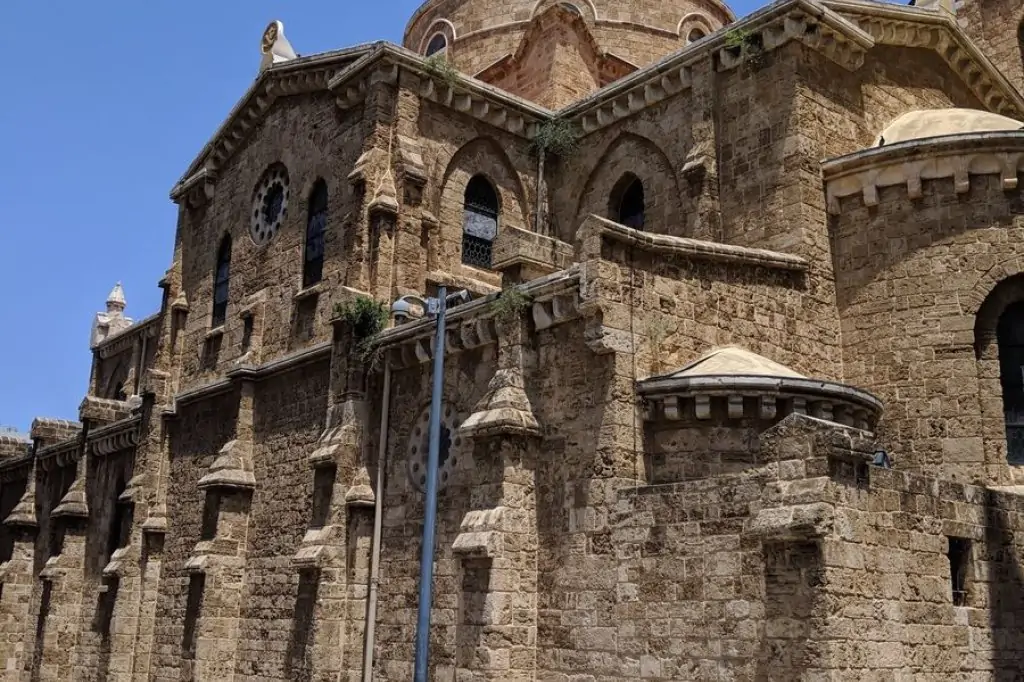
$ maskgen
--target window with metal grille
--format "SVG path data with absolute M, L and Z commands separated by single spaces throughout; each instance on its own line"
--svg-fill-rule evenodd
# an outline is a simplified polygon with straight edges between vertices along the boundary
M 467 185 L 464 198 L 464 219 L 462 245 L 462 263 L 476 267 L 490 268 L 492 263 L 492 245 L 497 233 L 499 208 L 498 196 L 490 182 L 482 175 L 475 175 Z
M 218 251 L 215 273 L 213 300 L 212 327 L 218 327 L 224 324 L 226 319 L 229 289 L 231 250 L 231 237 L 226 234 Z
M 612 219 L 625 226 L 640 230 L 644 228 L 645 218 L 645 201 L 643 184 L 635 175 L 628 173 L 620 179 L 612 193 L 611 202 L 611 215 Z
M 326 184 L 323 179 L 318 179 L 315 183 L 309 199 L 303 270 L 303 288 L 311 286 L 321 281 L 323 272 L 324 252 L 324 237 L 327 221 L 327 204 L 328 194 Z
M 445 35 L 441 33 L 436 33 L 430 40 L 426 49 L 426 56 L 430 56 L 447 48 L 447 39 Z
M 1024 464 L 1024 302 L 1017 302 L 1008 306 L 1000 316 L 997 326 L 997 337 L 1007 445 L 1007 460 L 1014 464 Z

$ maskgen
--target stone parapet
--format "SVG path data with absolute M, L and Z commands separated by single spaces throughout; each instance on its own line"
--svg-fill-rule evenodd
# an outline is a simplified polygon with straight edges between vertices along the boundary
M 879 191 L 889 187 L 903 187 L 909 200 L 923 198 L 925 185 L 933 181 L 951 180 L 955 195 L 963 195 L 971 190 L 972 176 L 997 175 L 1004 191 L 1011 192 L 1019 187 L 1019 174 L 1024 167 L 1024 132 L 984 132 L 951 135 L 913 140 L 869 149 L 823 162 L 822 167 L 830 214 L 839 215 L 842 211 L 843 201 L 858 198 L 867 207 L 879 205 Z

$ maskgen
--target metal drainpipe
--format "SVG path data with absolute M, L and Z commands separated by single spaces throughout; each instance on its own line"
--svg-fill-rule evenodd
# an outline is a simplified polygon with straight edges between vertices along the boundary
M 385 358 L 383 392 L 376 481 L 376 493 L 369 586 L 363 656 L 363 682 L 372 682 L 373 675 L 376 613 L 381 547 L 382 523 L 389 423 L 391 370 L 389 361 Z

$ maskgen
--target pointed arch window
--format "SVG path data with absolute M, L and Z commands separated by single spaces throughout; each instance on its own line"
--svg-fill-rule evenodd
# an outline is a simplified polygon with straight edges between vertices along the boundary
M 303 288 L 309 287 L 321 281 L 323 272 L 324 254 L 324 238 L 327 222 L 327 215 L 328 193 L 326 183 L 323 179 L 318 179 L 315 183 L 309 198 L 303 267 Z
M 1007 457 L 1011 464 L 1024 464 L 1024 300 L 1009 305 L 1000 316 L 997 327 L 997 338 L 1007 443 Z
M 476 175 L 471 178 L 466 188 L 464 198 L 464 217 L 462 247 L 462 263 L 476 267 L 490 268 L 492 263 L 492 245 L 497 233 L 499 209 L 498 195 L 490 181 L 482 175 Z
M 230 236 L 226 235 L 223 240 L 218 251 L 215 270 L 213 298 L 212 327 L 222 326 L 226 320 L 229 289 L 231 253 L 232 245 Z
M 639 178 L 628 172 L 620 179 L 612 193 L 610 210 L 612 219 L 621 224 L 635 229 L 642 230 L 645 222 L 645 199 L 643 185 Z

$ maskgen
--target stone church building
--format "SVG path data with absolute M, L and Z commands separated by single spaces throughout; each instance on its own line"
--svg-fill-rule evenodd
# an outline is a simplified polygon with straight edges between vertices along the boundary
M 410 20 L 401 46 L 380 42 L 299 57 L 277 21 L 263 34 L 258 76 L 171 190 L 179 218 L 159 311 L 132 321 L 119 284 L 92 326 L 92 376 L 76 420 L 37 418 L 28 438 L 0 433 L 0 669 L 6 682 L 408 681 L 412 676 L 434 321 L 425 316 L 371 325 L 399 297 L 466 289 L 472 296 L 448 314 L 430 670 L 436 681 L 1003 681 L 1024 680 L 1024 33 L 1020 0 L 921 0 L 906 6 L 854 0 L 781 0 L 740 20 L 719 0 L 427 0 Z

